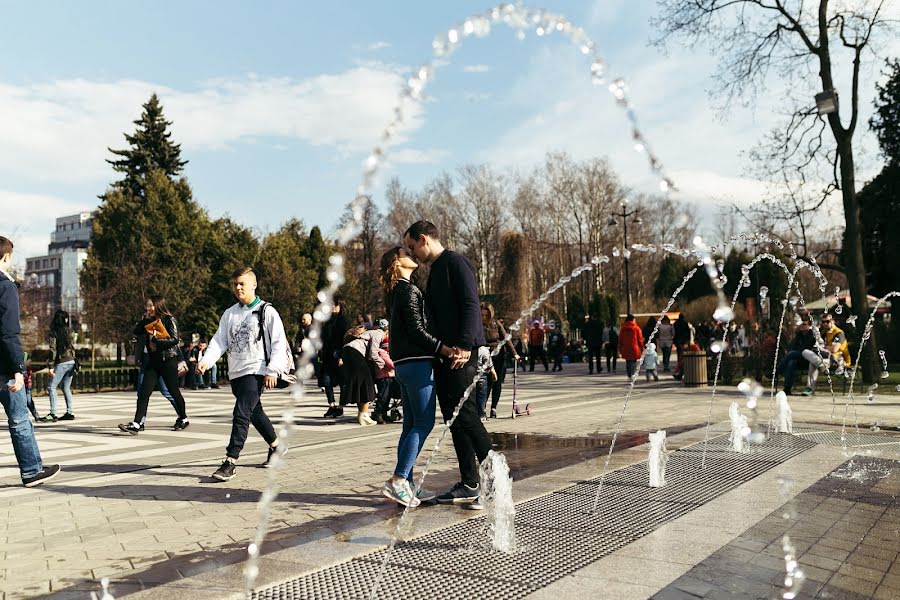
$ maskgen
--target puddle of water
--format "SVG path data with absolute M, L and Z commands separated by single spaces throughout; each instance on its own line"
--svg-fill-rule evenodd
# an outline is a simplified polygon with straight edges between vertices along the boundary
M 577 437 L 563 437 L 544 434 L 527 433 L 490 432 L 493 449 L 506 455 L 512 478 L 516 480 L 541 474 L 592 459 L 608 452 L 613 437 L 612 433 Z M 649 435 L 655 431 L 623 431 L 618 434 L 614 451 L 622 450 L 648 443 Z M 703 427 L 704 423 L 684 426 L 666 428 L 669 436 Z

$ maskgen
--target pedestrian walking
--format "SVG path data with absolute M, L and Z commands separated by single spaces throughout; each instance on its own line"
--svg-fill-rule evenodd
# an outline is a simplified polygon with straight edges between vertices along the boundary
M 324 390 L 329 407 L 323 417 L 328 418 L 337 418 L 343 415 L 343 405 L 347 403 L 344 398 L 345 389 L 339 362 L 343 343 L 343 338 L 349 327 L 347 307 L 340 296 L 335 296 L 331 318 L 323 324 L 321 335 L 322 345 L 320 353 L 321 369 L 321 386 Z M 336 399 L 334 391 L 337 386 L 339 391 L 339 395 Z
M 547 338 L 547 350 L 549 355 L 553 360 L 553 365 L 552 372 L 563 371 L 562 361 L 566 348 L 566 342 L 565 337 L 557 327 L 555 323 L 551 321 L 548 325 L 549 331 Z
M 416 505 L 421 501 L 433 500 L 436 496 L 434 492 L 417 488 L 413 475 L 414 464 L 435 424 L 436 394 L 434 371 L 435 359 L 440 356 L 450 357 L 453 349 L 443 344 L 429 330 L 426 320 L 423 293 L 410 280 L 418 266 L 408 248 L 396 247 L 385 252 L 380 261 L 380 281 L 384 294 L 384 304 L 390 317 L 389 354 L 393 361 L 403 405 L 403 426 L 398 443 L 397 462 L 391 477 L 384 484 L 382 494 L 404 505 Z
M 445 421 L 453 421 L 450 428 L 459 465 L 460 481 L 436 499 L 442 503 L 466 503 L 477 509 L 481 509 L 479 466 L 491 449 L 491 439 L 478 415 L 475 399 L 470 396 L 459 406 L 466 391 L 475 379 L 478 348 L 485 345 L 484 335 L 474 268 L 464 256 L 444 248 L 439 240 L 438 231 L 434 224 L 426 221 L 418 221 L 409 227 L 404 236 L 404 241 L 418 259 L 431 265 L 425 296 L 427 312 L 432 318 L 437 338 L 455 349 L 451 357 L 442 359 L 435 365 L 435 379 L 438 401 Z
M 10 437 L 23 485 L 31 487 L 44 483 L 56 476 L 60 470 L 59 465 L 44 465 L 35 436 L 33 424 L 28 416 L 24 379 L 26 368 L 24 362 L 25 355 L 21 345 L 21 335 L 18 285 L 9 273 L 14 245 L 8 238 L 0 236 L 0 401 L 7 416 Z
M 596 359 L 598 374 L 603 372 L 602 366 L 603 330 L 603 323 L 597 319 L 596 315 L 592 314 L 587 318 L 583 331 L 584 342 L 587 350 L 587 358 L 589 369 L 589 374 L 594 374 L 594 360 Z
M 493 377 L 488 376 L 488 385 L 491 401 L 490 418 L 497 418 L 496 411 L 500 398 L 507 371 L 507 357 L 512 355 L 514 370 L 520 358 L 510 338 L 500 347 L 500 342 L 507 338 L 508 334 L 501 320 L 496 317 L 494 306 L 490 303 L 482 303 L 481 312 L 485 338 L 491 356 Z M 493 353 L 499 346 L 500 350 L 495 354 Z M 484 414 L 484 404 L 481 409 Z
M 76 372 L 77 364 L 73 339 L 68 311 L 57 309 L 52 319 L 48 339 L 50 354 L 48 361 L 48 371 L 51 378 L 47 387 L 50 403 L 50 413 L 40 420 L 46 422 L 55 422 L 59 420 L 74 420 L 73 396 L 71 390 L 72 380 Z M 61 384 L 67 410 L 63 416 L 57 416 L 57 389 Z
M 618 350 L 622 357 L 626 362 L 626 374 L 630 379 L 634 375 L 637 361 L 639 360 L 643 352 L 644 346 L 644 341 L 642 332 L 635 322 L 635 315 L 628 314 L 618 338 Z
M 174 431 L 186 429 L 190 424 L 186 411 L 185 402 L 178 383 L 178 378 L 186 372 L 186 364 L 179 370 L 180 357 L 178 328 L 176 320 L 168 309 L 166 299 L 161 296 L 154 296 L 148 304 L 148 315 L 138 323 L 138 327 L 142 328 L 148 333 L 147 342 L 149 356 L 143 380 L 139 391 L 135 416 L 132 422 L 119 424 L 119 430 L 136 436 L 141 430 L 147 414 L 150 396 L 157 386 L 160 376 L 164 380 L 166 387 L 172 396 L 178 417 L 173 426 Z
M 663 315 L 659 326 L 657 338 L 659 343 L 659 347 L 662 353 L 663 363 L 663 372 L 670 372 L 670 360 L 672 348 L 674 341 L 674 328 L 668 315 Z
M 673 340 L 676 348 L 677 358 L 677 364 L 681 366 L 683 352 L 686 347 L 694 342 L 691 327 L 684 313 L 680 313 L 676 321 L 673 326 Z
M 607 370 L 608 373 L 615 373 L 617 369 L 618 346 L 619 334 L 616 324 L 616 320 L 614 318 L 609 326 L 604 328 L 602 336 L 606 360 Z
M 545 334 L 540 320 L 535 320 L 532 324 L 532 326 L 528 333 L 528 344 L 529 372 L 533 372 L 534 368 L 535 360 L 540 359 L 546 371 L 550 370 L 546 352 L 544 348 Z
M 643 364 L 645 371 L 646 382 L 650 380 L 651 376 L 654 378 L 654 382 L 659 380 L 657 371 L 658 363 L 658 357 L 655 343 L 651 342 L 647 346 L 647 348 Z
M 136 383 L 136 394 L 139 397 L 150 358 L 150 352 L 148 346 L 148 333 L 142 322 L 145 318 L 149 321 L 153 321 L 153 301 L 148 298 L 145 308 L 145 312 L 141 320 L 137 322 L 132 333 L 135 337 L 135 359 L 139 368 Z M 165 379 L 159 374 L 156 388 L 178 413 L 176 402 L 165 383 Z M 146 414 L 143 419 L 139 424 L 139 430 L 144 431 L 146 424 Z
M 228 361 L 228 374 L 235 400 L 230 438 L 222 464 L 211 476 L 217 480 L 226 481 L 235 477 L 236 463 L 246 442 L 251 422 L 268 445 L 268 453 L 263 466 L 271 466 L 277 451 L 283 456 L 287 451 L 287 447 L 280 448 L 278 438 L 261 402 L 262 390 L 276 388 L 279 378 L 291 373 L 292 359 L 282 321 L 276 309 L 256 295 L 258 277 L 250 267 L 242 267 L 232 272 L 231 283 L 233 292 L 238 302 L 227 309 L 221 317 L 218 328 L 197 368 L 201 375 L 226 352 Z

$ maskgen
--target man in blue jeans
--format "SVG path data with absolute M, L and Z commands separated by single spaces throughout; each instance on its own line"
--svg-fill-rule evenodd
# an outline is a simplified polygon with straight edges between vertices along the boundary
M 32 487 L 48 481 L 60 471 L 59 465 L 44 466 L 41 457 L 27 407 L 24 379 L 25 372 L 24 355 L 20 340 L 18 285 L 8 273 L 10 267 L 14 243 L 0 235 L 0 401 L 7 415 L 11 440 L 23 482 L 26 487 Z

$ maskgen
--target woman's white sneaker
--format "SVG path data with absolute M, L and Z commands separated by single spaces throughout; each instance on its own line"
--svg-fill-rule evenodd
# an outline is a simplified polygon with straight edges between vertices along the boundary
M 382 489 L 382 494 L 386 497 L 404 506 L 416 507 L 420 504 L 420 500 L 413 494 L 408 481 L 404 480 L 398 483 L 393 483 L 392 479 L 388 479 L 385 483 Z

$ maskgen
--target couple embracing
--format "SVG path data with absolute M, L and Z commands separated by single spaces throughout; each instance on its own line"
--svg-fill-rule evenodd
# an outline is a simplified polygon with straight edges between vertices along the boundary
M 450 420 L 461 398 L 476 376 L 478 348 L 485 345 L 481 314 L 474 269 L 465 257 L 441 246 L 435 225 L 426 221 L 417 221 L 404 234 L 404 247 L 394 247 L 382 256 L 380 278 L 385 294 L 385 305 L 390 314 L 389 353 L 394 363 L 403 401 L 403 427 L 398 447 L 397 465 L 391 477 L 385 483 L 381 493 L 405 506 L 416 506 L 422 501 L 436 500 L 440 503 L 465 503 L 476 509 L 481 508 L 478 467 L 491 449 L 490 437 L 479 417 L 474 395 L 467 399 L 450 429 L 457 455 L 461 480 L 442 495 L 416 487 L 413 476 L 413 467 L 435 422 L 435 407 L 439 404 L 444 421 Z M 425 295 L 409 279 L 418 267 L 416 259 L 431 266 Z

